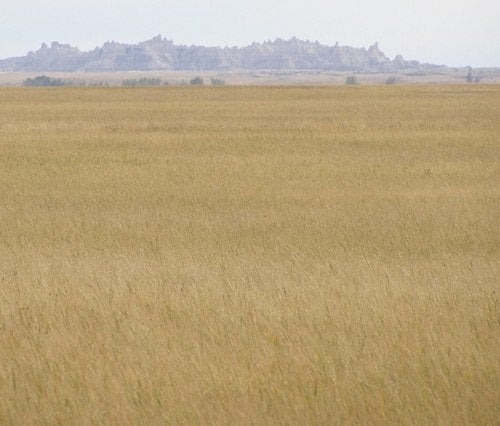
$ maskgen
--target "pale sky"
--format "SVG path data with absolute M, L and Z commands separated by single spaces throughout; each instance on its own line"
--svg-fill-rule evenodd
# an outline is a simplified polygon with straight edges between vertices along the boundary
M 0 0 L 0 58 L 23 55 L 39 48 L 42 42 L 57 41 L 74 45 L 87 51 L 109 40 L 124 42 L 139 42 L 160 34 L 178 44 L 231 45 L 245 45 L 255 41 L 296 37 L 329 44 L 339 43 L 356 47 L 367 47 L 377 41 L 382 51 L 391 58 L 400 53 L 407 59 L 453 66 L 500 66 L 500 0 L 341 0 L 252 0 L 173 1 L 163 0 Z

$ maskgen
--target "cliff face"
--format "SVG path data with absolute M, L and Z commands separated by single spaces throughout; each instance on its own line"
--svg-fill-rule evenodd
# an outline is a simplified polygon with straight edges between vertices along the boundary
M 65 72 L 76 71 L 115 71 L 190 70 L 320 70 L 370 72 L 388 72 L 412 69 L 426 69 L 439 67 L 432 65 L 419 63 L 415 61 L 405 61 L 399 54 L 393 61 L 386 57 L 376 43 L 368 49 L 337 45 L 333 46 L 323 45 L 317 42 L 303 41 L 295 38 L 288 40 L 277 39 L 271 42 L 257 43 L 244 47 L 213 47 L 176 45 L 171 41 L 158 36 L 137 44 L 126 44 L 109 42 L 89 52 L 83 52 L 69 45 L 53 42 L 50 47 L 43 43 L 40 49 L 25 56 L 0 60 L 0 71 L 21 71 L 26 72 L 59 71 Z

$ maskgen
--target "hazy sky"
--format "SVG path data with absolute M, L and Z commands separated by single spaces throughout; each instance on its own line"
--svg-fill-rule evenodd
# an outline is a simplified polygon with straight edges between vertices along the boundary
M 183 44 L 228 45 L 243 45 L 268 39 L 297 37 L 333 44 L 338 40 L 341 45 L 368 46 L 377 40 L 381 49 L 391 58 L 400 53 L 407 59 L 458 66 L 500 66 L 500 0 L 330 0 L 221 0 L 203 1 L 187 0 L 179 1 L 157 0 L 0 0 L 0 58 L 26 54 L 30 50 L 37 50 L 42 42 L 58 41 L 75 45 L 87 51 L 108 40 L 124 42 L 139 42 L 158 34 Z

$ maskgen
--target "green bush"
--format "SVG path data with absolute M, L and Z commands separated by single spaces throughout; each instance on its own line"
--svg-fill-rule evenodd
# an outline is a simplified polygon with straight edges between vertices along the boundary
M 211 84 L 215 86 L 223 86 L 225 85 L 225 81 L 221 79 L 211 78 Z
M 360 83 L 355 75 L 351 75 L 346 78 L 346 83 L 344 84 L 351 85 L 355 85 Z
M 56 79 L 43 75 L 42 76 L 38 76 L 34 78 L 29 78 L 23 81 L 23 85 L 26 86 L 37 87 L 60 86 L 64 86 L 64 82 L 60 79 Z
M 194 77 L 190 82 L 191 85 L 202 85 L 204 84 L 204 80 L 200 77 Z
M 159 78 L 141 78 L 139 79 L 128 79 L 123 81 L 121 85 L 128 86 L 160 86 L 161 84 L 161 79 Z

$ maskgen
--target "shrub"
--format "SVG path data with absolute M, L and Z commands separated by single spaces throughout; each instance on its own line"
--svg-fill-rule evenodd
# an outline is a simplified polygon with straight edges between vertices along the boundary
M 43 75 L 42 76 L 38 76 L 34 78 L 29 78 L 23 81 L 23 85 L 25 86 L 38 87 L 59 86 L 63 86 L 64 82 L 60 79 L 56 79 Z
M 202 85 L 204 84 L 204 80 L 200 77 L 194 77 L 190 82 L 191 85 Z
M 397 84 L 398 80 L 395 76 L 390 76 L 385 82 L 386 85 L 390 85 Z
M 465 78 L 465 79 L 467 83 L 471 83 L 475 80 L 473 80 L 472 70 L 469 66 L 468 72 Z
M 355 85 L 360 83 L 355 75 L 351 75 L 346 78 L 346 83 L 344 84 L 351 85 Z
M 138 80 L 136 79 L 128 79 L 123 81 L 121 85 L 128 86 L 160 86 L 161 84 L 161 79 L 159 78 L 142 78 Z
M 211 84 L 215 86 L 223 86 L 225 85 L 225 81 L 221 79 L 211 78 Z

